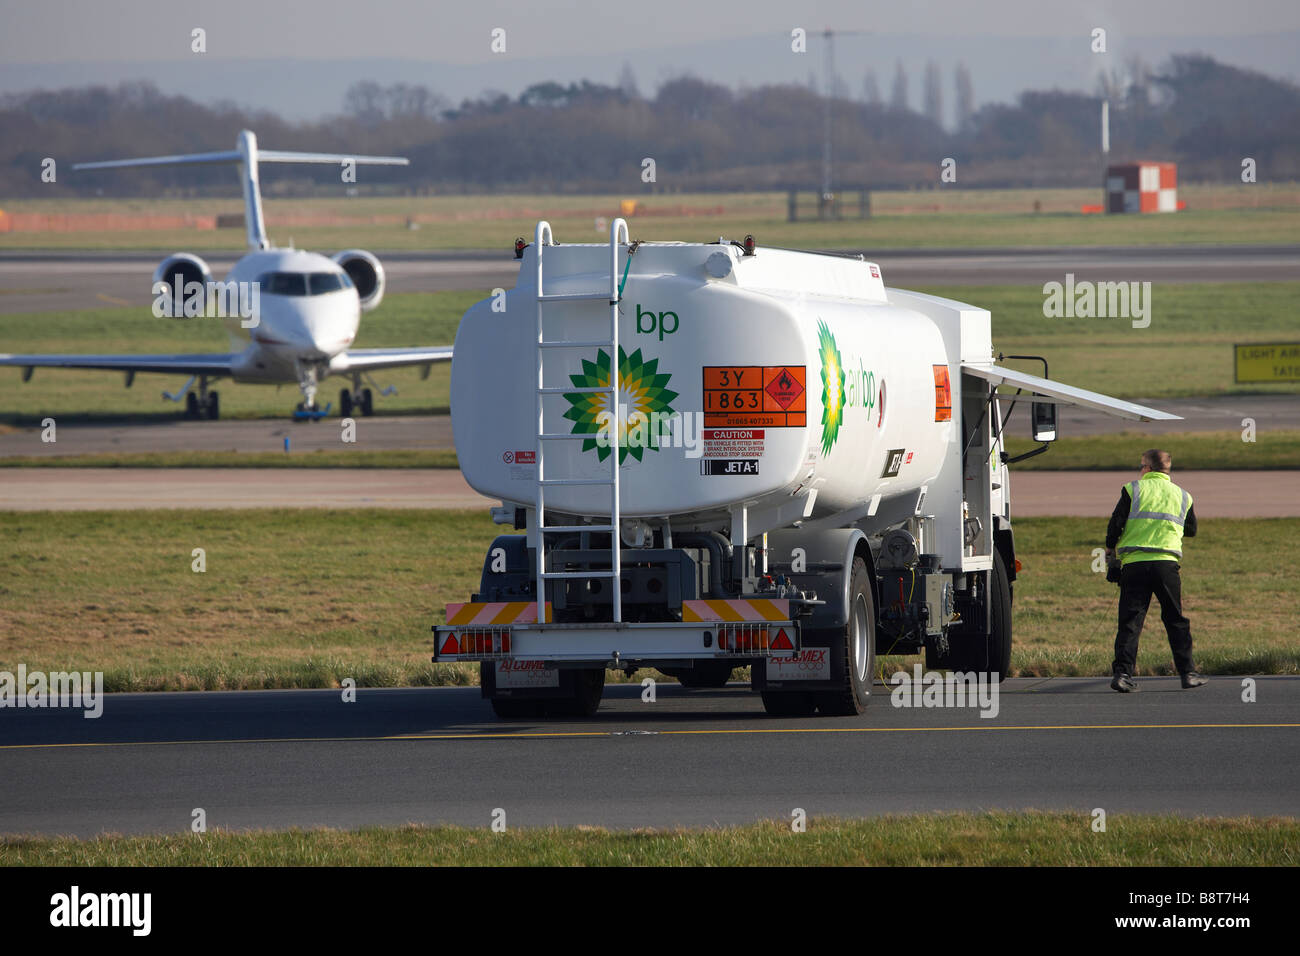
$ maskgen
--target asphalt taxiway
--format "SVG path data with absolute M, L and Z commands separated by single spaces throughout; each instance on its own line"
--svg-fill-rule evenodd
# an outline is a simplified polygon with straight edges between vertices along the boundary
M 100 719 L 84 719 L 79 709 L 0 711 L 0 775 L 11 784 L 0 789 L 0 833 L 91 835 L 189 831 L 194 808 L 204 808 L 209 828 L 256 828 L 454 823 L 487 828 L 497 807 L 505 810 L 507 826 L 592 825 L 621 828 L 715 825 L 788 818 L 796 806 L 815 817 L 954 810 L 1070 810 L 1087 826 L 1091 812 L 1293 816 L 1300 812 L 1300 677 L 1256 677 L 1256 703 L 1242 702 L 1242 677 L 1218 677 L 1202 688 L 1184 692 L 1173 678 L 1145 678 L 1137 695 L 1115 695 L 1101 678 L 1012 679 L 1002 684 L 996 718 L 982 718 L 978 709 L 897 709 L 881 683 L 863 717 L 795 720 L 765 717 L 760 700 L 741 684 L 710 692 L 660 684 L 654 703 L 644 703 L 640 685 L 610 685 L 598 715 L 588 720 L 497 721 L 475 688 L 361 689 L 349 704 L 338 690 L 108 695 Z
M 498 502 L 475 493 L 457 469 L 53 468 L 0 468 L 0 511 L 65 511 L 188 508 L 210 509 L 247 508 L 489 508 Z M 1178 471 L 1175 479 L 1193 495 L 1198 518 L 1300 517 L 1300 471 Z M 1013 517 L 1056 516 L 1092 517 L 1104 524 L 1115 505 L 1120 487 L 1137 476 L 1137 469 L 1126 472 L 1021 472 L 1012 477 Z

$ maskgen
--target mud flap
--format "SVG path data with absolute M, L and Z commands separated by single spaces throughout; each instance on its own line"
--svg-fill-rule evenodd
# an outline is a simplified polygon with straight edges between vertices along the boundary
M 801 650 L 795 657 L 770 659 L 755 662 L 751 669 L 751 687 L 755 692 L 770 691 L 820 692 L 834 690 L 839 684 L 833 675 L 840 673 L 844 665 L 844 650 L 835 639 L 835 635 L 824 631 L 802 630 L 801 635 Z

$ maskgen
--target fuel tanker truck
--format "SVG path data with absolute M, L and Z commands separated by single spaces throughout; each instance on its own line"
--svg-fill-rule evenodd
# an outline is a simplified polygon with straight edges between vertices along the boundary
M 511 531 L 495 538 L 484 557 L 478 593 L 446 607 L 445 623 L 435 626 L 434 662 L 479 662 L 482 692 L 501 718 L 596 712 L 607 671 L 655 668 L 691 688 L 719 687 L 745 665 L 769 715 L 857 715 L 869 702 L 877 654 L 924 654 L 926 666 L 1003 679 L 1009 668 L 1016 558 L 1004 424 L 1016 404 L 1028 405 L 1038 454 L 1055 438 L 1058 405 L 1082 405 L 1140 422 L 1178 417 L 1049 380 L 1002 364 L 993 349 L 989 312 L 971 304 L 886 287 L 879 266 L 863 258 L 759 247 L 752 238 L 706 242 L 630 242 L 626 223 L 616 219 L 607 244 L 558 244 L 548 223 L 539 223 L 532 243 L 517 240 L 518 283 L 469 308 L 458 326 L 451 369 L 451 421 L 461 470 L 473 489 L 502 503 L 491 514 Z

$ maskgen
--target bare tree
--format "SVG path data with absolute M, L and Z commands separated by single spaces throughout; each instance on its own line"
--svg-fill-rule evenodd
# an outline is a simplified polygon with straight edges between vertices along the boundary
M 970 70 L 964 63 L 958 63 L 955 69 L 955 117 L 957 130 L 962 133 L 970 130 L 973 121 L 974 111 L 974 102 L 973 85 Z
M 1140 54 L 1135 53 L 1126 61 L 1126 70 L 1128 83 L 1126 94 L 1127 104 L 1140 109 L 1150 104 L 1150 70 Z
M 937 126 L 943 126 L 943 110 L 941 84 L 941 76 L 938 64 L 934 60 L 927 61 L 924 77 L 923 96 L 925 115 Z
M 890 104 L 892 109 L 903 111 L 908 110 L 908 76 L 900 59 L 896 66 L 896 70 L 891 91 Z
M 351 85 L 345 93 L 344 102 L 344 110 L 349 114 L 364 119 L 376 119 L 382 117 L 384 109 L 384 89 L 375 81 L 361 81 Z
M 864 75 L 863 84 L 863 98 L 869 105 L 878 106 L 881 102 L 881 96 L 876 76 L 874 70 L 869 68 Z
M 640 96 L 635 75 L 629 63 L 625 61 L 620 72 L 617 85 L 624 95 L 629 99 L 639 99 Z

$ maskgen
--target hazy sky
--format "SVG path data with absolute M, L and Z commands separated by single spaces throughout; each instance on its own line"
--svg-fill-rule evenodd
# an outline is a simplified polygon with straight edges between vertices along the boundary
M 580 55 L 617 50 L 625 52 L 769 33 L 789 33 L 791 27 L 868 29 L 877 34 L 926 34 L 948 37 L 1015 36 L 1061 37 L 1088 33 L 1099 25 L 1113 35 L 1237 35 L 1266 34 L 1300 28 L 1300 4 L 1293 0 L 1094 0 L 1082 3 L 1047 0 L 937 0 L 914 2 L 867 3 L 862 0 L 735 0 L 731 2 L 656 0 L 564 0 L 560 2 L 432 0 L 129 0 L 0 0 L 0 60 L 8 64 L 87 60 L 142 62 L 190 58 L 190 28 L 206 28 L 209 54 L 226 57 L 362 58 L 385 57 L 431 59 L 449 63 L 481 63 L 490 60 L 489 32 L 494 26 L 507 29 L 507 55 L 525 57 Z
M 921 78 L 928 62 L 939 63 L 947 90 L 958 62 L 970 68 L 977 104 L 1013 101 L 1022 90 L 1055 88 L 1094 92 L 1100 72 L 1121 72 L 1134 57 L 1157 69 L 1174 53 L 1202 52 L 1233 65 L 1297 80 L 1300 69 L 1300 0 L 898 0 L 885 4 L 856 0 L 533 0 L 0 0 L 0 93 L 148 80 L 165 93 L 274 111 L 291 120 L 317 119 L 340 111 L 348 87 L 358 80 L 425 85 L 453 104 L 491 90 L 513 95 L 541 80 L 614 82 L 630 67 L 642 93 L 652 94 L 663 81 L 688 73 L 737 88 L 779 83 L 821 84 L 823 28 L 843 31 L 836 45 L 836 67 L 847 95 L 863 98 L 871 78 L 886 97 L 898 63 L 911 76 L 910 105 L 920 107 Z M 789 37 L 794 26 L 809 32 L 807 56 L 793 54 Z M 1098 26 L 1107 30 L 1107 55 L 1090 51 L 1091 31 Z M 206 30 L 206 54 L 191 52 L 191 30 Z M 506 54 L 491 52 L 491 31 L 506 29 Z

